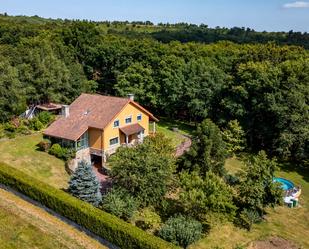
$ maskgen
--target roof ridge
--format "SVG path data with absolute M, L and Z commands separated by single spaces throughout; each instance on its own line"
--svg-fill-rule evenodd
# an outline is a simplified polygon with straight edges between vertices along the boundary
M 98 93 L 82 93 L 82 95 L 88 95 L 95 96 L 106 97 L 115 98 L 127 100 L 129 103 L 130 99 L 126 97 L 115 96 L 109 95 L 105 95 Z

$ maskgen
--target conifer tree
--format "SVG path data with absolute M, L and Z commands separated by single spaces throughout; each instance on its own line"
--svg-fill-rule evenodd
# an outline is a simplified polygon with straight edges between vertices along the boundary
M 85 161 L 81 161 L 72 176 L 69 182 L 69 186 L 68 191 L 74 196 L 80 199 L 88 202 L 94 205 L 94 206 L 98 206 L 99 204 L 102 200 L 102 196 L 100 190 L 100 183 L 92 169 L 91 164 L 90 164 Z
M 228 153 L 233 156 L 235 154 L 244 150 L 246 142 L 245 139 L 245 133 L 237 120 L 232 120 L 227 124 L 227 128 L 222 132 L 222 137 L 226 144 L 226 148 Z

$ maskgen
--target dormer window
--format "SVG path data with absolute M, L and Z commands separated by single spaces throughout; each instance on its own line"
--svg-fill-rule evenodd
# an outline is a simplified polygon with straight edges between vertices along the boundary
M 142 114 L 138 114 L 137 117 L 137 121 L 141 121 L 142 119 Z
M 119 120 L 115 120 L 114 123 L 113 127 L 115 128 L 119 127 L 120 123 L 120 121 Z
M 127 124 L 132 123 L 132 116 L 129 116 L 125 118 L 125 123 Z

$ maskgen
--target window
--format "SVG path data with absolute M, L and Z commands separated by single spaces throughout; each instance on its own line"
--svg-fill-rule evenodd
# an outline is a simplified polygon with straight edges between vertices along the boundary
M 115 145 L 119 143 L 119 138 L 117 137 L 110 139 L 110 146 L 111 146 Z
M 125 123 L 127 124 L 132 122 L 132 116 L 129 116 L 125 118 Z
M 120 123 L 119 120 L 115 120 L 114 122 L 114 126 L 112 127 L 116 128 L 119 127 Z
M 138 114 L 137 117 L 137 121 L 141 121 L 142 119 L 142 114 Z
M 85 132 L 76 142 L 76 149 L 79 150 L 89 147 L 88 142 L 88 132 Z

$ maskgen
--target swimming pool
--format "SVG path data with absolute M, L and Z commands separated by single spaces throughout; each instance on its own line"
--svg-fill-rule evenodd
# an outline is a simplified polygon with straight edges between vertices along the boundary
M 281 184 L 282 188 L 282 189 L 286 191 L 294 188 L 294 184 L 290 181 L 286 179 L 282 178 L 279 178 L 275 177 L 274 180 L 275 182 L 279 182 Z

